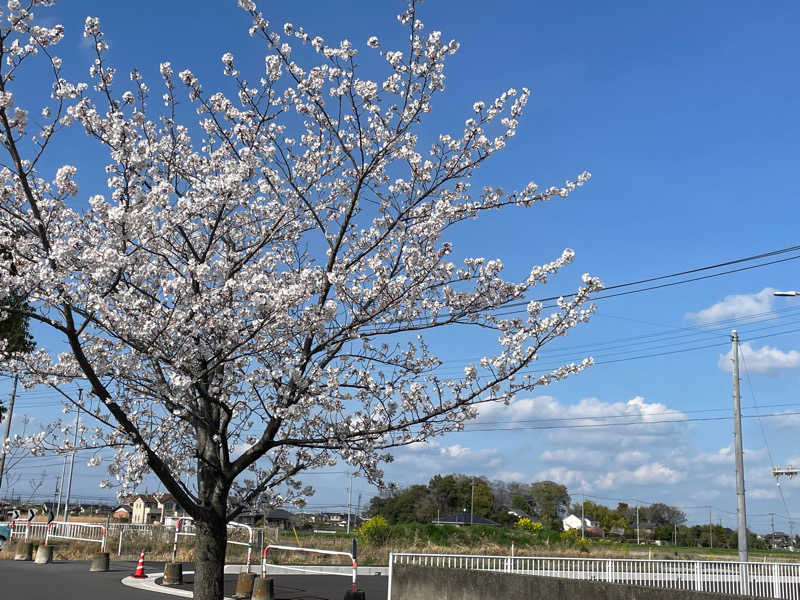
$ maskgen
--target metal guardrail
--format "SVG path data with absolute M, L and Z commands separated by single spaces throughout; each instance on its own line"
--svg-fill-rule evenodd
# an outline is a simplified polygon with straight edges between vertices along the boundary
M 357 543 L 355 539 L 353 541 L 353 553 L 341 551 L 277 545 L 269 545 L 265 547 L 262 554 L 261 573 L 262 578 L 266 576 L 266 570 L 267 566 L 278 566 L 281 568 L 306 573 L 311 573 L 331 575 L 339 575 L 339 573 L 308 568 L 309 567 L 293 567 L 285 565 L 272 565 L 267 562 L 267 556 L 270 550 L 277 550 L 328 555 L 331 556 L 342 556 L 349 557 L 352 562 L 352 592 L 356 593 L 357 587 L 357 579 L 358 565 L 356 553 L 357 551 Z
M 10 538 L 23 538 L 24 541 L 27 542 L 33 539 L 44 539 L 46 534 L 47 522 L 30 522 L 25 519 L 17 519 L 9 522 L 0 523 L 0 524 L 9 526 L 10 534 Z
M 105 525 L 89 523 L 69 522 L 58 522 L 54 521 L 46 525 L 45 544 L 46 546 L 51 538 L 56 538 L 81 541 L 100 543 L 100 552 L 105 552 L 107 535 L 107 531 Z
M 708 561 L 581 558 L 506 556 L 490 556 L 443 554 L 389 553 L 389 600 L 391 599 L 392 566 L 407 565 L 499 572 L 637 585 L 651 587 L 747 595 L 759 598 L 774 598 L 800 600 L 800 564 Z

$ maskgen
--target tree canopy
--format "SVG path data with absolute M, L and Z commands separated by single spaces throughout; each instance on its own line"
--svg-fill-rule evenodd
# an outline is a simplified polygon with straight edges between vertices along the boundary
M 0 133 L 7 157 L 0 171 L 0 246 L 10 248 L 11 258 L 0 260 L 0 298 L 18 290 L 32 306 L 27 313 L 68 350 L 55 356 L 46 346 L 4 361 L 4 368 L 20 373 L 25 385 L 81 383 L 92 398 L 83 404 L 95 421 L 79 442 L 86 447 L 115 449 L 107 483 L 132 489 L 153 472 L 197 524 L 196 598 L 221 598 L 226 523 L 257 498 L 278 505 L 310 495 L 299 474 L 343 460 L 376 483 L 393 449 L 461 428 L 482 402 L 503 401 L 583 370 L 591 359 L 547 369 L 536 368 L 541 349 L 591 316 L 590 296 L 602 283 L 588 274 L 551 309 L 529 295 L 574 260 L 569 248 L 517 278 L 504 278 L 502 260 L 455 249 L 449 232 L 467 220 L 508 207 L 525 207 L 568 195 L 589 178 L 585 172 L 561 185 L 540 189 L 532 182 L 514 191 L 495 184 L 473 192 L 469 181 L 479 166 L 505 149 L 517 131 L 530 90 L 509 88 L 490 101 L 476 100 L 461 129 L 436 135 L 425 121 L 444 85 L 445 63 L 459 48 L 437 31 L 425 32 L 414 1 L 398 17 L 408 39 L 403 49 L 386 47 L 373 35 L 363 49 L 381 59 L 373 74 L 360 66 L 352 42 L 331 43 L 289 23 L 274 28 L 251 0 L 238 0 L 249 22 L 249 34 L 263 43 L 264 69 L 246 77 L 229 51 L 220 57 L 227 85 L 210 94 L 193 71 L 160 63 L 161 81 L 149 85 L 139 70 L 118 78 L 98 17 L 87 17 L 83 34 L 94 53 L 89 82 L 69 81 L 56 50 L 66 31 L 37 14 L 53 1 L 9 2 L 0 39 L 7 60 L 0 65 Z M 495 332 L 497 342 L 457 377 L 439 374 L 441 361 L 426 339 L 425 332 L 445 328 Z M 46 157 L 66 127 L 76 127 L 109 156 L 105 164 L 51 164 Z M 78 193 L 78 169 L 100 169 L 109 188 Z M 69 436 L 70 423 L 57 422 L 29 441 L 40 448 Z M 524 307 L 511 317 L 496 310 L 520 301 Z M 26 73 L 36 73 L 22 94 L 14 91 Z

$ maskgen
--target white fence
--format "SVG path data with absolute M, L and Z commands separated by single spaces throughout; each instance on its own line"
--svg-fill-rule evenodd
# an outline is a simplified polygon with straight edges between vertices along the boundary
M 603 559 L 580 558 L 487 556 L 444 554 L 389 553 L 389 600 L 391 600 L 392 570 L 394 565 L 409 565 L 510 573 L 637 585 L 652 587 L 747 595 L 759 598 L 774 598 L 800 600 L 800 563 L 772 563 L 670 560 Z
M 45 539 L 47 523 L 43 522 L 29 522 L 23 518 L 6 523 L 0 523 L 9 526 L 11 538 L 21 538 L 27 541 L 34 539 Z
M 45 538 L 45 544 L 46 546 L 51 538 L 55 538 L 100 543 L 100 552 L 105 552 L 106 546 L 107 531 L 104 525 L 99 524 L 72 522 L 55 522 L 48 523 Z

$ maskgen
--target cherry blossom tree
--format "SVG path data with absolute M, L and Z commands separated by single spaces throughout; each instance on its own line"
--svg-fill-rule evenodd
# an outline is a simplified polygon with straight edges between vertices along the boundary
M 64 27 L 39 25 L 34 13 L 54 0 L 10 0 L 0 32 L 0 136 L 7 155 L 0 170 L 0 246 L 12 250 L 0 258 L 0 298 L 15 294 L 28 299 L 23 314 L 51 332 L 50 345 L 3 361 L 4 371 L 18 373 L 26 386 L 48 385 L 63 391 L 65 402 L 81 403 L 93 420 L 80 434 L 81 446 L 114 449 L 107 483 L 128 492 L 152 472 L 197 523 L 195 598 L 221 599 L 227 523 L 257 497 L 282 505 L 312 493 L 301 481 L 301 472 L 344 461 L 377 483 L 393 449 L 461 428 L 483 402 L 500 402 L 583 370 L 591 359 L 547 371 L 535 368 L 541 347 L 590 317 L 589 297 L 602 283 L 586 274 L 574 294 L 559 299 L 553 311 L 530 299 L 534 291 L 574 259 L 570 249 L 518 280 L 504 280 L 502 260 L 477 257 L 455 260 L 451 229 L 484 213 L 566 196 L 590 177 L 586 172 L 560 186 L 539 190 L 534 182 L 515 192 L 489 186 L 473 192 L 469 181 L 479 165 L 503 149 L 515 133 L 530 91 L 509 89 L 490 102 L 475 101 L 461 131 L 435 136 L 422 123 L 444 85 L 444 65 L 459 45 L 423 28 L 413 1 L 398 18 L 409 39 L 402 49 L 386 49 L 379 38 L 332 44 L 289 23 L 275 29 L 249 0 L 238 0 L 250 23 L 249 34 L 263 42 L 264 71 L 245 78 L 231 53 L 221 56 L 228 92 L 209 93 L 193 73 L 162 62 L 157 94 L 137 69 L 122 79 L 109 62 L 107 45 L 97 17 L 86 18 L 84 34 L 96 51 L 89 82 L 68 81 L 56 52 Z M 50 163 L 48 150 L 66 127 L 108 152 L 106 193 L 78 193 L 76 165 Z M 496 332 L 497 346 L 457 377 L 441 375 L 439 358 L 425 339 L 426 332 L 445 328 Z M 52 77 L 37 106 L 20 106 L 14 87 L 30 61 Z M 33 448 L 70 447 L 70 423 L 59 421 L 25 441 Z M 357 60 L 360 51 L 381 57 L 384 73 L 367 78 Z M 82 401 L 66 392 L 65 384 L 78 382 L 88 393 Z M 523 307 L 510 317 L 496 311 L 521 301 Z M 64 351 L 56 355 L 52 336 L 63 342 Z

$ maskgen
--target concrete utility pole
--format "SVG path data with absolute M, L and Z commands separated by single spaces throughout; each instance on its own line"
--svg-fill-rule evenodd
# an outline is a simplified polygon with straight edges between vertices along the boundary
M 474 524 L 473 523 L 474 500 L 474 479 L 471 485 L 471 496 L 470 517 L 470 525 Z
M 18 382 L 18 375 L 15 375 L 13 382 L 12 392 L 10 400 L 8 413 L 6 421 L 3 443 L 2 455 L 0 457 L 0 488 L 2 488 L 2 484 L 5 468 L 6 457 L 5 444 L 9 438 L 16 393 Z
M 581 538 L 584 539 L 584 528 L 585 518 L 584 511 L 585 497 L 582 493 L 581 514 Z
M 67 461 L 67 456 L 65 453 L 64 457 L 64 461 L 62 466 L 62 470 L 60 478 L 60 483 L 58 493 L 58 497 L 57 508 L 55 512 L 56 515 L 59 515 L 61 508 L 61 504 L 63 496 L 66 471 Z
M 640 539 L 639 518 L 639 508 L 637 504 L 636 511 L 636 527 L 637 541 L 637 545 L 640 544 Z
M 66 498 L 64 516 L 64 521 L 67 522 L 69 517 L 69 506 L 75 458 L 77 447 L 79 426 L 80 408 L 80 404 L 82 400 L 82 390 L 78 388 L 79 401 L 77 407 L 77 412 L 76 417 L 73 450 L 71 460 L 68 485 L 66 494 Z
M 350 474 L 348 490 L 348 503 L 347 526 L 347 533 L 350 534 L 351 520 L 352 493 L 352 474 Z
M 775 541 L 774 519 L 774 514 L 776 513 L 769 513 L 770 515 L 771 527 L 771 547 L 774 547 Z
M 711 507 L 709 507 L 709 532 L 710 548 L 714 549 L 713 548 L 713 531 L 712 514 Z
M 740 562 L 748 562 L 746 514 L 743 457 L 741 419 L 741 408 L 739 382 L 738 342 L 738 332 L 734 329 L 731 333 L 733 368 L 733 390 L 734 412 L 734 437 L 736 472 L 737 506 L 738 528 L 738 556 Z

